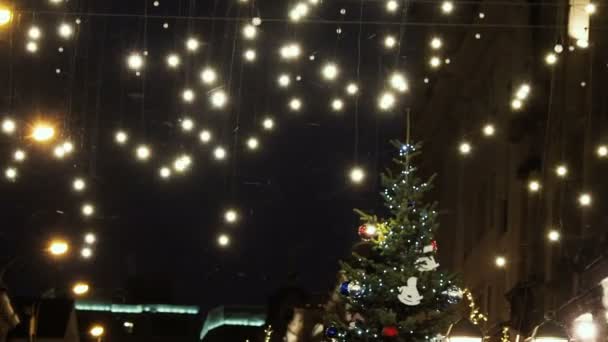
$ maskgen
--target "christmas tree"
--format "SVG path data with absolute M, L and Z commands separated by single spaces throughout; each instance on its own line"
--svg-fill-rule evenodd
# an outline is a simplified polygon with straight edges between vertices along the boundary
M 386 171 L 382 176 L 383 196 L 387 216 L 383 218 L 357 211 L 361 217 L 362 224 L 359 228 L 359 234 L 369 247 L 367 252 L 354 252 L 351 260 L 341 263 L 341 283 L 338 288 L 334 305 L 328 306 L 325 322 L 325 335 L 333 341 L 430 341 L 445 332 L 453 316 L 449 306 L 458 302 L 462 297 L 462 292 L 455 284 L 455 276 L 438 271 L 436 233 L 438 228 L 436 204 L 425 197 L 432 188 L 433 177 L 424 180 L 415 175 L 417 170 L 412 163 L 420 153 L 420 147 L 395 142 L 399 155 L 393 160 L 399 172 Z

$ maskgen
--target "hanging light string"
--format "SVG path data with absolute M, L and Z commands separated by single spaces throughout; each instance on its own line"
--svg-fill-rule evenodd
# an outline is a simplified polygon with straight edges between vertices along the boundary
M 359 110 L 360 88 L 355 95 L 355 106 L 354 123 L 355 127 L 354 142 L 354 156 L 355 164 L 359 165 L 358 164 L 359 160 Z M 357 43 L 357 60 L 356 77 L 357 87 L 360 87 L 360 80 L 362 45 L 362 37 L 363 23 L 359 24 Z M 360 7 L 359 20 L 361 23 L 363 18 L 364 12 L 364 8 L 365 0 L 360 0 Z
M 142 80 L 141 83 L 142 98 L 141 101 L 141 124 L 143 131 L 144 138 L 146 137 L 147 129 L 145 121 L 145 115 L 146 93 L 146 72 L 142 72 L 141 75 Z M 143 51 L 146 52 L 147 50 L 147 35 L 148 13 L 148 2 L 144 0 L 144 6 L 143 29 Z

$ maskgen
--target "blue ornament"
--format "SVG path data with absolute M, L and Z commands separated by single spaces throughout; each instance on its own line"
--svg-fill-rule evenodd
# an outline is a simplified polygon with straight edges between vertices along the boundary
M 338 334 L 338 329 L 335 327 L 330 327 L 326 329 L 325 333 L 327 337 L 336 337 Z
M 348 281 L 344 282 L 340 285 L 340 294 L 344 295 L 345 296 L 349 296 L 349 286 L 350 282 Z
M 458 287 L 454 285 L 451 285 L 447 290 L 443 292 L 443 295 L 446 296 L 447 302 L 450 304 L 456 304 L 460 302 L 462 300 L 463 296 L 463 291 Z

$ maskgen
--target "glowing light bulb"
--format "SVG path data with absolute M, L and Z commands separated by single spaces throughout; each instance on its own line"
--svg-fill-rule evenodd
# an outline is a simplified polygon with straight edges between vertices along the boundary
M 444 1 L 441 6 L 441 9 L 443 13 L 448 14 L 452 13 L 453 9 L 454 9 L 454 5 L 452 1 Z
M 438 57 L 434 56 L 430 58 L 429 63 L 432 68 L 437 68 L 441 66 L 442 62 L 442 60 Z
M 94 337 L 97 338 L 99 338 L 104 335 L 105 331 L 104 327 L 100 325 L 95 325 L 89 330 L 89 334 Z
M 144 63 L 144 59 L 142 55 L 138 53 L 132 53 L 127 59 L 127 63 L 129 68 L 133 70 L 138 71 L 143 67 Z
M 531 89 L 529 85 L 525 84 L 521 86 L 520 87 L 516 94 L 516 98 L 520 100 L 524 100 L 529 96 Z
M 397 42 L 396 38 L 394 36 L 390 35 L 387 35 L 384 40 L 384 44 L 385 48 L 390 49 L 394 48 L 396 46 Z
M 300 111 L 302 107 L 302 101 L 298 98 L 292 98 L 289 102 L 289 108 L 293 111 Z
M 80 192 L 84 191 L 86 187 L 86 182 L 81 178 L 76 178 L 73 182 L 72 186 L 75 191 Z
M 216 90 L 218 91 L 214 91 L 211 95 L 211 103 L 214 108 L 222 108 L 227 104 L 228 100 L 227 94 L 222 90 Z
M 72 291 L 76 296 L 82 296 L 88 293 L 89 291 L 89 285 L 80 281 L 73 286 Z
M 42 36 L 42 32 L 39 27 L 35 26 L 32 26 L 28 31 L 28 37 L 33 40 L 38 40 Z
M 67 141 L 62 144 L 62 147 L 66 154 L 72 153 L 74 149 L 74 147 L 72 143 L 68 141 Z
M 50 254 L 54 256 L 62 256 L 66 254 L 69 250 L 69 243 L 64 240 L 58 239 L 54 239 L 56 240 L 52 240 L 49 244 L 49 246 L 47 249 Z
M 591 15 L 596 13 L 597 9 L 597 6 L 593 3 L 587 3 L 589 4 L 585 5 L 585 11 L 589 14 Z
M 593 317 L 591 317 L 582 319 L 578 318 L 574 321 L 574 332 L 577 341 L 592 341 L 596 339 L 598 332 L 597 325 L 593 321 Z M 586 315 L 591 315 L 590 313 Z
M 566 165 L 561 164 L 563 165 L 558 165 L 555 170 L 557 176 L 561 178 L 563 178 L 567 176 L 568 172 Z
M 332 100 L 331 105 L 332 110 L 336 112 L 342 111 L 344 108 L 344 103 L 341 99 L 337 98 Z
M 254 137 L 250 137 L 247 141 L 247 145 L 250 150 L 254 150 L 258 149 L 259 145 L 259 143 L 258 139 Z
M 399 7 L 399 5 L 398 1 L 394 0 L 388 0 L 386 3 L 386 10 L 389 12 L 396 12 Z
M 244 55 L 243 55 L 246 61 L 251 62 L 255 61 L 257 54 L 255 50 L 251 49 L 247 49 L 244 53 Z
M 87 233 L 86 235 L 85 233 L 84 239 L 85 243 L 90 245 L 95 243 L 97 240 L 95 234 L 91 233 Z
M 210 68 L 206 68 L 202 71 L 201 76 L 202 82 L 207 85 L 211 85 L 215 83 L 217 80 L 217 75 L 214 69 Z
M 16 169 L 12 167 L 8 167 L 5 171 L 5 176 L 9 181 L 13 181 L 17 178 L 18 174 L 17 169 Z
M 265 130 L 269 131 L 273 129 L 275 125 L 274 122 L 275 121 L 271 118 L 267 117 L 268 118 L 264 118 L 262 122 L 262 126 Z
M 64 158 L 66 153 L 62 146 L 56 146 L 53 152 L 54 156 L 58 159 L 60 159 Z
M 597 155 L 601 158 L 604 158 L 608 156 L 608 146 L 604 145 L 599 145 L 596 151 Z
M 118 131 L 115 135 L 115 142 L 121 145 L 125 144 L 128 140 L 128 136 L 126 132 L 122 131 Z
M 53 139 L 55 135 L 55 131 L 54 127 L 49 124 L 42 122 L 40 122 L 35 124 L 33 128 L 31 137 L 37 142 L 44 143 L 49 141 Z
M 11 134 L 15 132 L 16 128 L 16 123 L 12 119 L 6 118 L 8 119 L 4 119 L 2 123 L 2 129 L 3 133 L 7 134 Z
M 236 223 L 238 219 L 238 215 L 237 211 L 233 209 L 230 209 L 225 212 L 224 217 L 226 223 Z
M 365 174 L 364 170 L 360 167 L 353 167 L 350 172 L 349 176 L 352 183 L 359 184 L 363 182 L 365 178 Z
M 186 47 L 188 51 L 193 52 L 197 51 L 198 50 L 200 45 L 199 41 L 195 38 L 192 38 L 192 37 L 186 40 Z
M 81 257 L 85 259 L 88 259 L 92 257 L 93 253 L 92 249 L 89 247 L 85 247 L 81 249 Z
M 561 236 L 560 232 L 556 230 L 550 230 L 547 234 L 547 238 L 552 242 L 556 242 L 560 240 Z
M 36 42 L 30 41 L 31 42 L 27 42 L 26 47 L 27 52 L 32 53 L 36 53 L 38 50 L 38 45 Z
M 175 171 L 179 173 L 182 173 L 186 171 L 190 166 L 192 162 L 192 160 L 190 156 L 186 155 L 182 155 L 175 160 L 173 166 Z
M 436 50 L 441 48 L 443 44 L 441 39 L 437 37 L 435 37 L 431 40 L 430 45 L 431 47 Z
M 530 180 L 528 184 L 528 189 L 529 191 L 535 193 L 533 192 L 537 192 L 540 190 L 541 186 L 540 182 L 536 180 Z
M 73 34 L 73 26 L 67 23 L 61 23 L 58 29 L 58 32 L 61 38 L 67 39 L 70 38 Z
M 584 193 L 580 195 L 578 200 L 580 205 L 584 207 L 586 207 L 590 206 L 592 202 L 592 198 L 590 194 L 586 193 Z
M 192 119 L 188 118 L 184 118 L 181 122 L 181 127 L 184 132 L 189 132 L 193 130 L 194 126 L 194 122 Z
M 483 128 L 483 132 L 484 136 L 489 137 L 494 136 L 495 132 L 495 128 L 493 124 L 486 124 Z
M 391 87 L 399 92 L 403 93 L 408 91 L 409 88 L 408 83 L 406 79 L 401 73 L 396 72 L 391 75 L 390 79 L 390 83 Z
M 353 96 L 357 94 L 359 90 L 359 89 L 356 83 L 352 82 L 346 86 L 346 93 L 349 95 Z
M 552 53 L 548 53 L 545 57 L 545 61 L 547 65 L 552 65 L 556 64 L 557 60 L 557 55 L 551 52 Z
M 502 256 L 497 256 L 495 259 L 495 265 L 499 268 L 504 268 L 506 266 L 507 262 L 506 258 Z
M 166 60 L 169 67 L 172 68 L 176 68 L 181 64 L 181 60 L 178 54 L 171 54 L 169 55 L 168 55 Z
M 167 167 L 161 167 L 159 171 L 159 174 L 162 179 L 168 179 L 171 175 L 171 169 Z
M 262 19 L 259 17 L 256 17 L 252 18 L 252 24 L 255 26 L 260 26 L 262 23 Z
M 15 151 L 13 155 L 13 159 L 17 162 L 22 162 L 26 159 L 26 155 L 25 151 L 19 149 Z
M 89 217 L 87 216 L 91 216 L 95 213 L 95 209 L 93 205 L 91 204 L 84 204 L 81 209 L 83 215 Z
M 299 58 L 299 57 L 301 53 L 301 49 L 299 45 L 295 43 L 290 43 L 281 47 L 279 51 L 281 58 L 287 60 L 291 60 Z
M 150 158 L 151 154 L 150 148 L 144 145 L 141 145 L 137 147 L 136 152 L 136 158 L 141 161 L 146 161 Z
M 576 41 L 576 45 L 581 48 L 584 49 L 588 48 L 589 46 L 589 41 L 586 39 L 579 39 Z
M 512 109 L 516 110 L 520 110 L 523 106 L 523 102 L 522 101 L 518 99 L 514 99 L 511 103 L 511 105 Z
M 287 74 L 281 74 L 278 78 L 278 83 L 281 88 L 286 88 L 290 85 L 291 79 L 290 81 L 290 76 Z
M 11 22 L 13 16 L 13 12 L 8 8 L 3 6 L 0 6 L 0 27 L 4 26 Z
M 256 38 L 257 34 L 257 29 L 254 25 L 248 24 L 244 26 L 242 32 L 244 38 L 248 40 L 252 40 Z
M 226 150 L 222 147 L 220 146 L 215 148 L 213 154 L 215 159 L 218 160 L 223 160 L 226 158 L 227 154 Z
M 210 142 L 212 138 L 212 135 L 210 131 L 206 130 L 202 130 L 199 135 L 199 138 L 202 143 L 206 144 Z
M 230 243 L 230 239 L 227 235 L 223 234 L 219 236 L 217 241 L 219 245 L 219 246 L 223 247 L 227 247 Z
M 392 109 L 395 105 L 396 103 L 396 99 L 393 93 L 387 91 L 383 93 L 379 96 L 378 103 L 378 107 L 383 111 L 388 111 Z
M 328 63 L 323 66 L 322 70 L 322 74 L 324 79 L 330 81 L 332 81 L 336 79 L 339 73 L 339 70 L 336 64 L 332 63 Z
M 182 93 L 182 97 L 183 101 L 189 103 L 193 102 L 195 98 L 195 94 L 193 90 L 191 89 L 185 89 Z
M 460 154 L 464 155 L 468 155 L 471 153 L 472 149 L 472 145 L 468 142 L 461 142 L 459 146 L 459 150 Z
M 309 11 L 309 8 L 307 4 L 303 2 L 300 2 L 295 5 L 295 7 L 290 11 L 289 15 L 291 20 L 295 22 L 299 21 L 303 18 L 308 15 Z

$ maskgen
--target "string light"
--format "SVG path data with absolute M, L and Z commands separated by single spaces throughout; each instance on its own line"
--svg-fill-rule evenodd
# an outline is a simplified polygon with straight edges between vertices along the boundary
M 259 145 L 259 143 L 258 139 L 254 137 L 250 137 L 247 141 L 247 146 L 250 150 L 254 150 L 258 149 Z
M 181 122 L 181 127 L 184 132 L 190 132 L 193 130 L 194 126 L 194 122 L 192 119 L 188 118 L 184 118 Z
M 257 54 L 255 50 L 251 49 L 247 49 L 244 53 L 244 55 L 243 55 L 246 61 L 251 62 L 255 61 Z
M 17 162 L 22 162 L 26 159 L 26 155 L 25 151 L 19 149 L 15 151 L 13 155 L 13 159 Z
M 539 181 L 537 180 L 530 180 L 528 184 L 528 190 L 533 193 L 540 191 L 541 185 Z
M 275 125 L 275 124 L 273 119 L 269 117 L 265 117 L 262 122 L 262 126 L 265 130 L 269 131 L 273 129 Z
M 97 239 L 96 238 L 95 234 L 91 233 L 87 233 L 86 235 L 85 233 L 84 239 L 85 243 L 90 245 L 95 243 Z
M 407 90 L 409 89 L 408 84 L 406 79 L 401 73 L 397 72 L 396 72 L 391 75 L 390 79 L 390 83 L 391 87 L 399 92 L 403 93 L 408 91 Z
M 197 51 L 198 50 L 200 45 L 199 41 L 195 38 L 192 37 L 186 40 L 186 47 L 188 51 L 193 52 Z
M 589 41 L 585 39 L 579 39 L 576 41 L 576 45 L 581 48 L 584 49 L 588 48 L 589 46 Z
M 349 175 L 351 182 L 355 184 L 359 184 L 363 182 L 365 178 L 365 171 L 360 167 L 353 167 L 350 172 Z
M 56 158 L 58 159 L 62 159 L 64 158 L 66 153 L 62 146 L 56 146 L 54 149 L 53 153 Z
M 452 1 L 444 1 L 441 6 L 441 9 L 443 13 L 448 14 L 452 13 L 453 9 L 454 9 L 454 5 Z
M 299 45 L 295 43 L 290 43 L 281 47 L 279 52 L 281 56 L 281 58 L 287 60 L 291 60 L 299 58 L 299 57 L 301 53 L 301 49 Z
M 560 232 L 556 230 L 550 230 L 547 235 L 547 238 L 552 242 L 556 242 L 560 240 L 561 236 Z
M 60 239 L 54 239 L 49 243 L 48 252 L 52 255 L 56 257 L 59 257 L 65 255 L 69 250 L 69 245 L 67 241 Z
M 336 112 L 342 111 L 344 107 L 344 103 L 341 99 L 337 98 L 335 99 L 333 99 L 331 103 L 332 110 Z
M 585 11 L 590 15 L 595 14 L 597 9 L 597 6 L 593 3 L 591 2 L 586 5 L 585 6 Z
M 429 63 L 432 68 L 438 68 L 441 66 L 442 62 L 442 61 L 439 57 L 435 56 L 434 56 L 430 58 Z
M 182 93 L 182 97 L 183 101 L 189 103 L 193 102 L 195 98 L 195 94 L 193 90 L 191 89 L 185 89 Z
M 359 90 L 358 86 L 356 83 L 352 82 L 346 86 L 346 93 L 349 95 L 353 96 L 357 94 Z
M 301 20 L 303 18 L 308 15 L 309 11 L 309 8 L 307 4 L 303 2 L 298 2 L 294 7 L 291 11 L 290 10 L 289 16 L 292 21 L 297 22 Z
M 252 40 L 256 38 L 257 34 L 257 29 L 254 25 L 248 24 L 244 26 L 242 32 L 244 38 L 248 40 Z
M 599 145 L 596 151 L 597 155 L 601 158 L 604 158 L 608 156 L 608 146 L 604 145 Z
M 511 103 L 511 105 L 512 109 L 516 110 L 520 110 L 523 106 L 523 102 L 522 101 L 518 99 L 514 99 Z
M 260 17 L 256 17 L 252 18 L 252 24 L 256 26 L 260 26 L 262 23 L 262 21 Z
M 83 215 L 87 217 L 91 216 L 95 213 L 95 209 L 93 205 L 88 203 L 83 205 L 81 210 Z
M 495 128 L 493 124 L 486 124 L 483 128 L 483 132 L 484 136 L 489 137 L 494 136 L 495 132 Z
M 226 223 L 232 224 L 236 223 L 238 219 L 238 215 L 237 211 L 233 209 L 230 209 L 225 212 L 224 217 Z
M 38 50 L 38 45 L 36 42 L 30 41 L 31 42 L 27 42 L 26 47 L 26 51 L 30 53 L 36 53 Z
M 138 71 L 143 67 L 144 63 L 144 59 L 142 55 L 138 53 L 132 53 L 127 59 L 127 63 L 129 68 L 133 70 Z
M 210 131 L 208 130 L 202 130 L 199 135 L 199 137 L 200 141 L 204 144 L 206 144 L 210 142 L 212 138 L 212 135 Z
M 339 73 L 339 70 L 336 64 L 332 63 L 327 63 L 323 66 L 322 71 L 322 75 L 324 79 L 328 81 L 332 81 L 336 79 Z
M 380 110 L 384 111 L 388 111 L 392 109 L 395 105 L 396 101 L 394 94 L 388 91 L 384 91 L 380 96 L 378 100 L 378 106 Z
M 221 234 L 218 238 L 218 242 L 219 246 L 223 247 L 227 247 L 230 243 L 230 238 L 225 234 Z
M 16 122 L 9 118 L 7 118 L 3 120 L 2 125 L 2 132 L 9 135 L 15 132 L 16 128 Z
M 9 8 L 0 5 L 0 27 L 4 26 L 11 22 L 13 16 L 13 12 Z
M 503 256 L 497 256 L 495 259 L 495 265 L 499 268 L 504 268 L 506 266 L 507 262 L 506 258 Z
M 146 161 L 150 158 L 151 154 L 150 148 L 145 145 L 141 145 L 137 147 L 136 152 L 136 156 L 138 160 L 142 161 Z
M 89 259 L 92 257 L 93 253 L 92 249 L 89 247 L 85 247 L 81 249 L 81 257 L 85 259 Z
M 287 74 L 280 74 L 278 78 L 278 83 L 281 88 L 287 88 L 290 84 L 290 76 Z
M 181 63 L 181 61 L 179 55 L 175 54 L 171 54 L 167 56 L 167 63 L 169 67 L 174 69 L 178 67 Z
M 219 146 L 215 148 L 213 153 L 216 160 L 223 160 L 226 158 L 227 154 L 226 150 L 223 147 Z
M 81 192 L 85 190 L 86 186 L 86 182 L 81 178 L 76 178 L 73 182 L 72 187 L 73 185 L 73 189 L 77 192 Z
M 468 142 L 464 141 L 466 142 L 461 142 L 459 146 L 459 150 L 460 154 L 464 155 L 468 155 L 471 153 L 472 149 L 472 145 Z
M 292 98 L 289 102 L 289 108 L 293 111 L 300 111 L 302 107 L 302 103 L 300 99 L 298 98 Z
M 435 37 L 431 40 L 430 44 L 431 48 L 437 50 L 441 48 L 443 44 L 441 39 L 439 37 Z
M 399 6 L 399 3 L 396 1 L 398 0 L 388 0 L 386 3 L 386 10 L 389 12 L 396 12 Z
M 186 171 L 191 165 L 192 164 L 192 160 L 190 156 L 186 155 L 182 155 L 175 160 L 173 165 L 174 169 L 177 173 L 182 173 Z
M 168 179 L 171 175 L 171 169 L 165 166 L 164 166 L 160 168 L 159 173 L 160 177 L 163 179 Z
M 582 193 L 579 197 L 579 204 L 584 207 L 586 207 L 590 206 L 592 202 L 592 198 L 590 194 L 586 193 Z
M 12 167 L 8 167 L 5 171 L 5 176 L 9 181 L 13 181 L 17 178 L 18 174 L 17 169 L 16 169 Z
M 222 90 L 217 90 L 212 93 L 210 98 L 212 106 L 217 109 L 222 108 L 227 104 L 228 100 L 227 94 Z
M 201 73 L 201 78 L 203 83 L 207 85 L 213 85 L 217 80 L 217 74 L 213 68 L 207 67 Z
M 396 38 L 394 36 L 390 35 L 387 35 L 384 40 L 384 44 L 385 48 L 390 49 L 394 48 L 396 46 L 397 42 Z
M 556 167 L 555 171 L 558 177 L 563 178 L 564 178 L 567 176 L 568 172 L 566 165 L 561 164 Z
M 50 3 L 55 5 L 59 4 L 64 0 L 49 0 Z
M 44 143 L 49 141 L 53 139 L 55 135 L 55 131 L 54 127 L 47 123 L 43 122 L 37 122 L 32 129 L 32 133 L 31 137 L 37 142 Z
M 128 136 L 126 132 L 122 131 L 118 131 L 115 135 L 115 142 L 120 145 L 124 145 L 128 140 Z
M 547 65 L 552 65 L 556 64 L 557 60 L 558 59 L 556 54 L 552 52 L 549 52 L 545 57 L 545 61 Z
M 66 154 L 69 154 L 73 152 L 74 148 L 73 144 L 71 142 L 67 141 L 62 144 L 62 147 Z
M 59 36 L 65 39 L 66 39 L 70 38 L 73 34 L 73 26 L 67 23 L 61 23 L 59 26 L 58 30 Z

